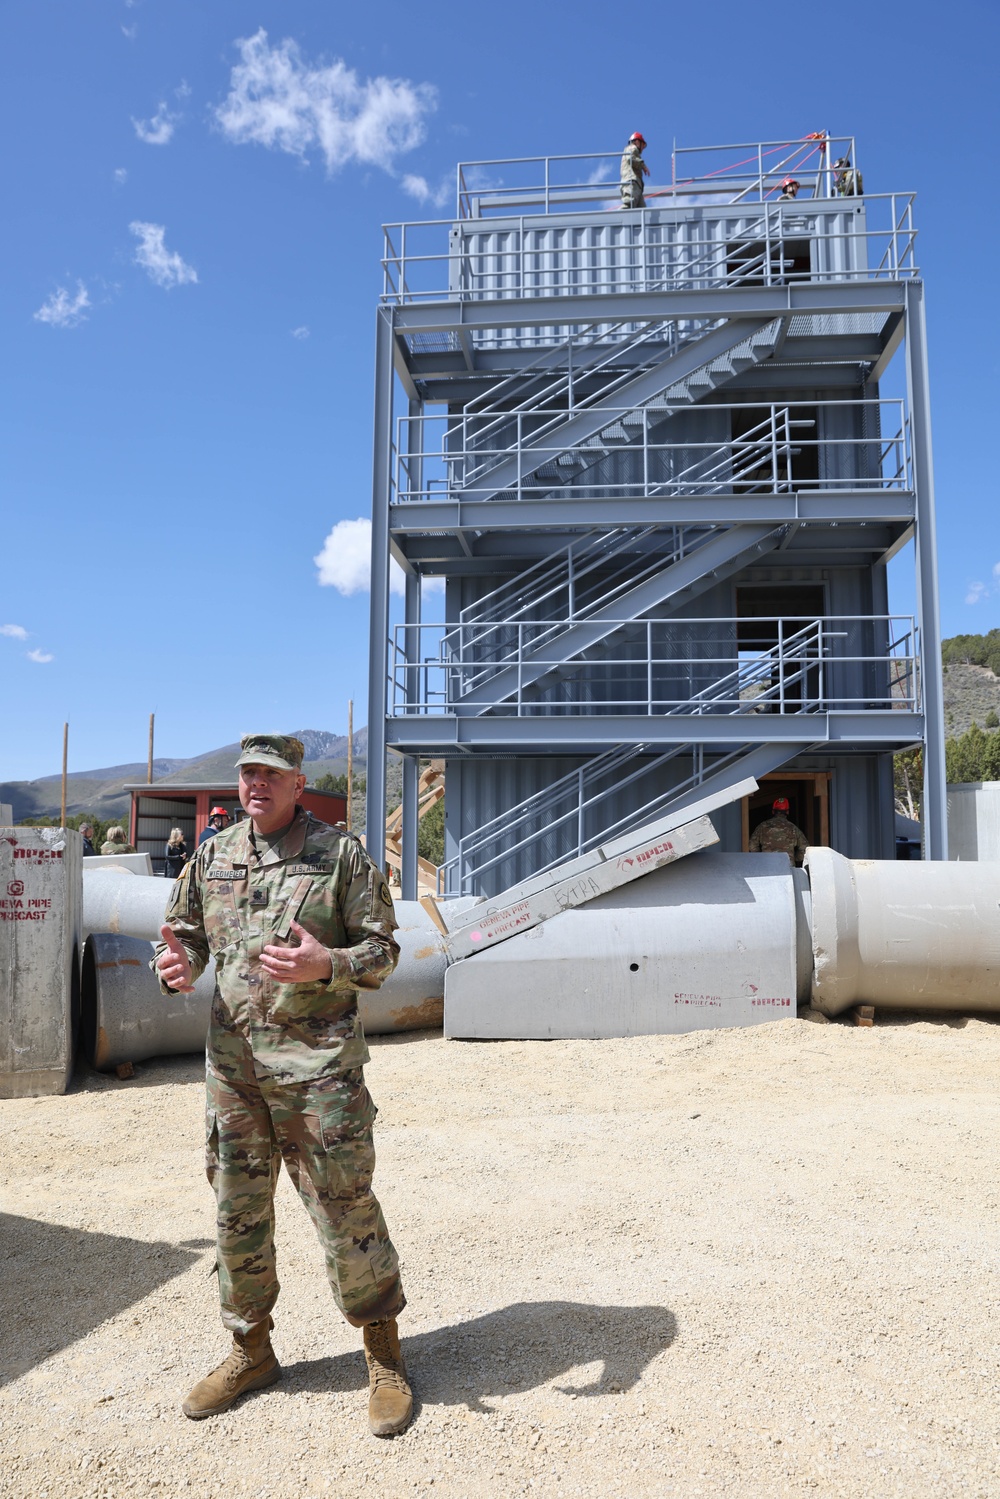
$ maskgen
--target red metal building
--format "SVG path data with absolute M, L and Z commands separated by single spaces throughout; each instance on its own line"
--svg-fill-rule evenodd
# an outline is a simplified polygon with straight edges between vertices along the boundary
M 200 783 L 175 784 L 155 783 L 125 786 L 131 797 L 129 840 L 138 852 L 149 852 L 155 873 L 161 873 L 164 865 L 164 850 L 172 828 L 179 827 L 184 834 L 189 854 L 193 851 L 201 833 L 207 825 L 212 806 L 222 806 L 235 821 L 245 816 L 240 804 L 236 784 Z M 346 795 L 306 786 L 301 798 L 301 805 L 321 821 L 331 825 L 346 821 Z

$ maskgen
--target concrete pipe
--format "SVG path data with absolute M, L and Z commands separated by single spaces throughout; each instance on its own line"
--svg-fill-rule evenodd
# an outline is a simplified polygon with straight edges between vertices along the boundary
M 84 952 L 82 983 L 82 1045 L 87 1059 L 100 1070 L 112 1069 L 120 1063 L 203 1050 L 215 984 L 212 971 L 201 976 L 191 994 L 163 995 L 149 965 L 154 948 L 148 940 L 111 933 L 94 933 L 88 937 Z
M 87 868 L 83 878 L 83 930 L 85 936 L 94 933 L 110 933 L 126 937 L 158 940 L 168 898 L 173 887 L 173 881 L 148 875 L 138 874 L 118 868 Z
M 812 1005 L 832 1017 L 859 1003 L 899 1009 L 997 1010 L 1000 1003 L 1000 864 L 943 862 L 851 861 L 828 848 L 810 848 L 805 859 L 811 888 L 813 969 Z
M 122 1062 L 203 1049 L 214 986 L 214 973 L 210 970 L 198 980 L 193 995 L 163 996 L 148 966 L 160 928 L 171 883 L 160 878 L 88 873 L 84 883 L 84 927 L 89 933 L 83 969 L 83 1042 L 86 1055 L 97 1068 L 112 1068 Z M 443 1017 L 444 975 L 447 962 L 444 937 L 418 902 L 396 902 L 400 959 L 394 974 L 376 991 L 360 991 L 359 1011 L 366 1034 L 374 1035 L 441 1026 Z

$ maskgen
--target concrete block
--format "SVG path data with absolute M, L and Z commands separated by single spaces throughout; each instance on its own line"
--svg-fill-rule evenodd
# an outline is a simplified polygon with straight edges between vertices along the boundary
M 82 838 L 71 829 L 0 827 L 0 1097 L 22 1097 L 64 1093 L 71 1078 L 79 1001 Z
M 727 854 L 704 850 L 553 917 L 522 933 L 450 966 L 445 977 L 445 1035 L 456 1038 L 608 1038 L 757 1024 L 796 1016 L 796 900 L 790 864 L 785 854 Z

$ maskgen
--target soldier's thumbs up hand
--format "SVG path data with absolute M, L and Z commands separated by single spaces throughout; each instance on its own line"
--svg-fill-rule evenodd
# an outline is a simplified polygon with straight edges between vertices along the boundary
M 167 945 L 165 950 L 158 957 L 156 966 L 161 978 L 174 991 L 187 993 L 193 991 L 190 962 L 185 951 L 172 930 L 168 925 L 163 925 L 160 930 L 161 936 Z

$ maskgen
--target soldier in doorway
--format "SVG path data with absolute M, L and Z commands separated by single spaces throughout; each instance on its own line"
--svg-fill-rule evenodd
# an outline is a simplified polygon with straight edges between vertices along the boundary
M 645 207 L 643 176 L 651 175 L 641 155 L 647 143 L 641 133 L 637 131 L 631 135 L 621 158 L 620 173 L 620 189 L 623 209 Z
M 749 851 L 754 852 L 785 852 L 794 865 L 800 865 L 808 846 L 805 836 L 789 816 L 789 803 L 787 798 L 779 797 L 772 803 L 772 816 L 758 825 L 749 839 Z
M 270 1342 L 271 1314 L 279 1292 L 274 1251 L 274 1193 L 282 1161 L 320 1235 L 334 1299 L 347 1322 L 362 1329 L 370 1382 L 369 1423 L 374 1435 L 389 1436 L 403 1430 L 412 1415 L 412 1397 L 399 1347 L 396 1317 L 405 1305 L 397 1255 L 371 1184 L 375 1161 L 372 1133 L 376 1110 L 362 1076 L 368 1053 L 358 1015 L 358 990 L 378 988 L 398 962 L 393 905 L 384 878 L 353 834 L 322 824 L 298 805 L 305 785 L 302 742 L 287 735 L 251 734 L 241 741 L 239 796 L 248 818 L 205 842 L 188 861 L 173 888 L 154 962 L 163 993 L 187 992 L 210 962 L 217 975 L 207 1045 L 206 1170 L 217 1199 L 217 1266 L 223 1325 L 234 1335 L 227 1360 L 193 1387 L 181 1409 L 193 1420 L 220 1414 L 245 1393 L 274 1384 L 282 1373 Z

